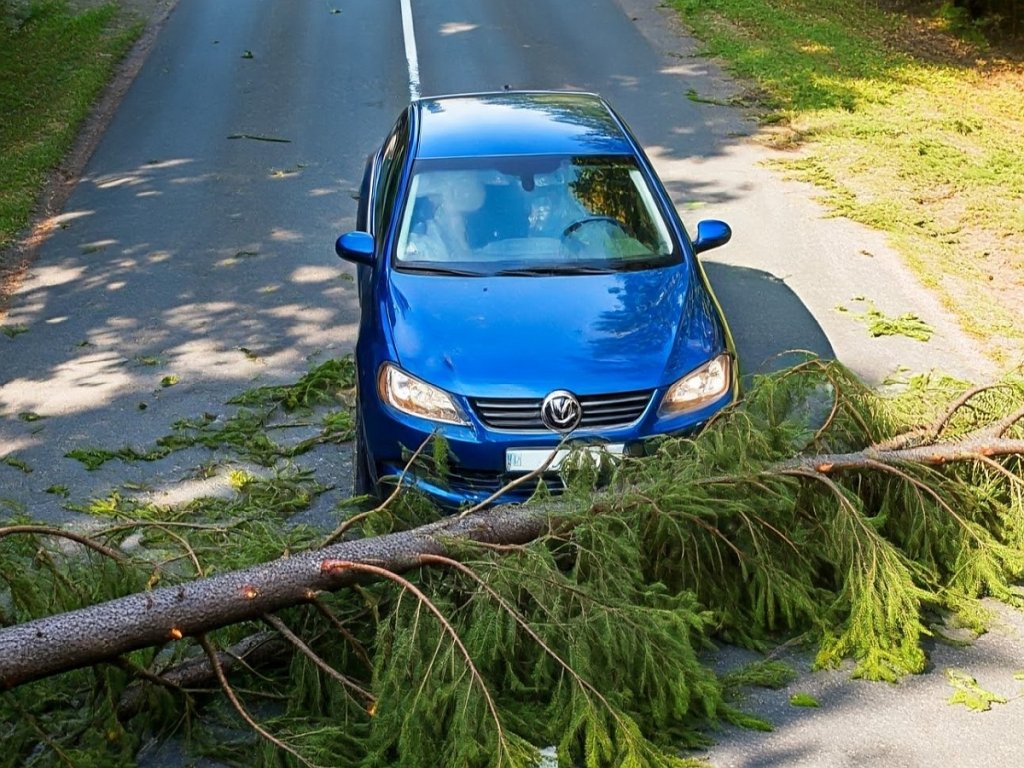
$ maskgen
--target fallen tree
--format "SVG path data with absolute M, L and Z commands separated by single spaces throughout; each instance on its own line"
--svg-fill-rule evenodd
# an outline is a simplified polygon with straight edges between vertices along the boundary
M 289 556 L 244 570 L 119 598 L 99 605 L 0 629 L 0 686 L 6 689 L 54 674 L 116 658 L 131 651 L 205 633 L 224 626 L 253 619 L 313 600 L 321 592 L 338 590 L 366 580 L 367 572 L 359 566 L 374 566 L 398 575 L 465 550 L 467 543 L 513 546 L 529 543 L 548 531 L 568 531 L 580 518 L 570 505 L 507 507 L 447 518 L 411 530 L 365 539 L 359 539 Z M 951 444 L 931 443 L 901 447 L 871 446 L 853 453 L 813 455 L 780 463 L 770 472 L 820 480 L 845 471 L 866 470 L 904 474 L 897 467 L 907 464 L 936 467 L 950 463 L 989 462 L 1008 456 L 1024 456 L 1024 439 L 1007 439 L 986 429 L 990 433 Z M 721 482 L 736 482 L 732 476 Z
M 299 762 L 363 765 L 528 765 L 537 759 L 536 745 L 555 743 L 571 759 L 599 765 L 679 765 L 678 746 L 700 741 L 699 725 L 720 718 L 749 722 L 727 701 L 727 689 L 699 658 L 699 651 L 712 635 L 757 646 L 780 634 L 805 633 L 817 642 L 822 666 L 854 657 L 859 675 L 884 680 L 924 669 L 921 637 L 930 632 L 933 612 L 946 611 L 979 631 L 985 622 L 977 600 L 987 594 L 1017 602 L 1016 580 L 1024 573 L 1023 382 L 1011 376 L 996 386 L 957 392 L 949 381 L 916 381 L 900 395 L 884 397 L 863 387 L 841 367 L 813 362 L 758 383 L 741 406 L 717 421 L 696 440 L 665 440 L 647 458 L 623 462 L 608 479 L 590 461 L 566 465 L 568 491 L 561 498 L 415 525 L 432 512 L 401 496 L 405 511 L 387 510 L 364 519 L 363 537 L 295 554 L 258 566 L 148 590 L 51 617 L 39 616 L 0 629 L 0 680 L 6 688 L 77 667 L 115 659 L 125 678 L 101 678 L 116 696 L 136 676 L 158 683 L 181 659 L 178 640 L 194 635 L 243 720 Z M 268 625 L 296 649 L 272 688 L 290 701 L 268 729 L 254 722 L 228 684 L 212 641 L 218 627 L 254 619 Z M 121 572 L 113 549 L 88 555 Z M 15 714 L 37 712 L 27 695 L 11 706 Z M 5 693 L 13 697 L 46 681 Z M 106 549 L 127 534 L 120 527 Z

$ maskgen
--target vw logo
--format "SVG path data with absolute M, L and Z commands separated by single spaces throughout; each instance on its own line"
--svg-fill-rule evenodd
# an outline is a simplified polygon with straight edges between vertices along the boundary
M 569 432 L 577 427 L 582 417 L 582 408 L 577 398 L 570 392 L 563 390 L 557 390 L 547 395 L 541 405 L 541 417 L 544 424 L 551 429 L 560 432 Z

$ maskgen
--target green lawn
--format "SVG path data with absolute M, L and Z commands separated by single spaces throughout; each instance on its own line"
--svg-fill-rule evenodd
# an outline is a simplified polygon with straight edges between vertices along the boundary
M 142 30 L 141 23 L 123 18 L 115 4 L 75 13 L 61 0 L 42 0 L 9 6 L 0 0 L 0 249 L 7 247 L 26 226 L 49 172 L 56 167 L 72 145 L 82 121 L 118 63 Z
M 825 204 L 834 212 L 885 231 L 922 281 L 936 291 L 966 330 L 982 342 L 996 361 L 1010 366 L 1021 361 L 1024 348 L 1024 216 L 1024 65 L 1018 60 L 1001 59 L 976 36 L 967 41 L 954 35 L 943 17 L 912 17 L 884 10 L 881 3 L 847 3 L 825 0 L 673 0 L 683 19 L 704 43 L 706 52 L 723 60 L 731 71 L 752 84 L 765 127 L 765 139 L 792 153 L 775 164 L 786 174 L 820 186 Z

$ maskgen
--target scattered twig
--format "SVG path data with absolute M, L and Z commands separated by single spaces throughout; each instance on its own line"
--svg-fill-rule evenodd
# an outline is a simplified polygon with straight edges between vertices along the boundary
M 279 748 L 289 753 L 302 763 L 310 768 L 320 768 L 307 759 L 294 748 L 276 737 L 257 723 L 249 714 L 228 681 L 218 653 L 205 635 L 200 635 L 196 637 L 206 653 L 212 668 L 225 694 L 237 712 L 250 727 L 262 737 Z
M 372 670 L 373 664 L 368 653 L 363 645 L 330 609 L 320 598 L 314 598 L 310 601 L 316 609 L 330 622 L 350 645 L 369 670 Z
M 232 134 L 227 137 L 230 140 L 241 139 L 277 143 L 291 143 L 291 140 L 277 137 L 238 133 L 240 134 Z
M 341 523 L 324 541 L 322 546 L 327 546 L 337 541 L 354 525 L 369 517 L 385 510 L 393 501 L 401 490 L 408 472 L 412 465 L 421 454 L 434 436 L 430 435 L 420 444 L 407 461 L 394 488 L 385 500 L 376 507 L 365 512 L 352 516 Z
M 277 630 L 281 635 L 319 668 L 345 687 L 359 694 L 372 708 L 376 703 L 376 697 L 347 677 L 335 669 L 314 651 L 285 624 L 279 617 L 268 614 L 263 616 L 263 620 Z
M 129 558 L 121 551 L 108 547 L 87 536 L 47 526 L 40 525 L 24 524 L 0 528 L 0 538 L 10 535 L 21 534 L 34 534 L 64 538 L 76 542 L 120 563 L 127 562 Z
M 464 517 L 480 511 L 493 503 L 503 495 L 523 484 L 543 475 L 551 465 L 566 442 L 567 438 L 563 438 L 551 452 L 540 466 L 528 473 L 514 479 L 482 501 L 461 512 L 460 516 Z

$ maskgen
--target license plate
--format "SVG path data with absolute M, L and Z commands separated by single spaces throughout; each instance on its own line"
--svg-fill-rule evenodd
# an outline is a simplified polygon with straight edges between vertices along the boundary
M 542 449 L 522 448 L 522 449 L 506 449 L 506 471 L 516 473 L 526 473 L 534 471 L 542 467 L 552 453 L 552 449 Z M 559 466 L 572 451 L 582 450 L 584 454 L 592 457 L 596 464 L 602 456 L 621 456 L 624 451 L 624 444 L 606 444 L 598 446 L 590 446 L 584 449 L 559 449 L 548 466 L 548 470 L 557 470 Z

